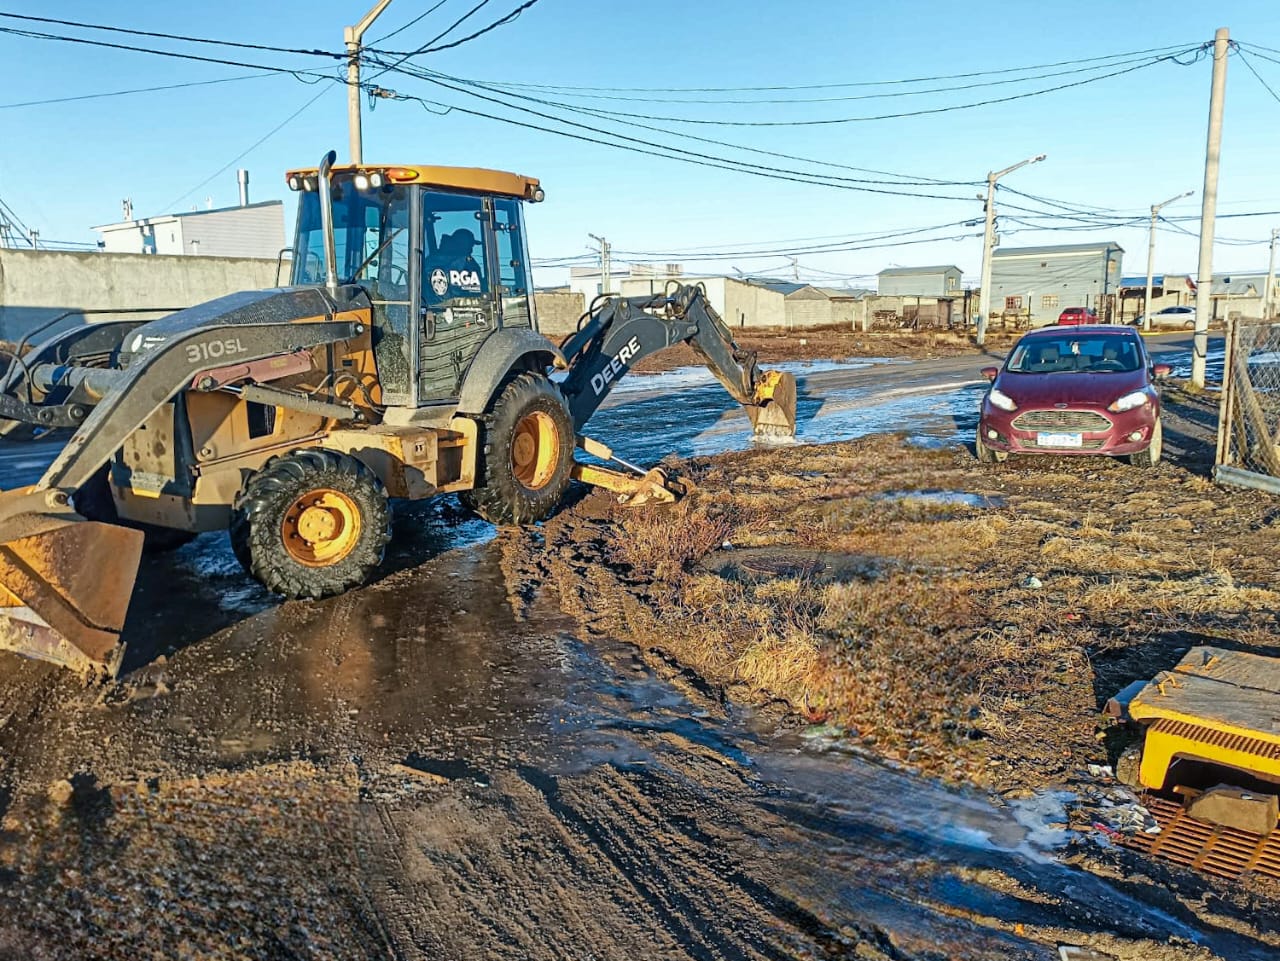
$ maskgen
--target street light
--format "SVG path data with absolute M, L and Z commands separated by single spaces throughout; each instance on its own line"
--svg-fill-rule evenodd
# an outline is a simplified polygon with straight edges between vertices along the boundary
M 1149 332 L 1151 328 L 1151 309 L 1150 304 L 1153 288 L 1153 269 L 1156 234 L 1156 228 L 1159 211 L 1165 206 L 1178 200 L 1187 198 L 1194 194 L 1193 190 L 1178 195 L 1150 208 L 1151 214 L 1145 296 L 1143 303 L 1144 310 L 1143 325 L 1143 330 Z
M 349 137 L 351 160 L 354 165 L 362 164 L 362 138 L 360 74 L 360 53 L 362 36 L 387 7 L 392 0 L 378 0 L 358 23 L 344 28 L 344 41 L 348 56 L 347 84 L 348 88 Z
M 996 182 L 1002 177 L 1027 165 L 1045 160 L 1047 155 L 1042 154 L 1025 160 L 999 171 L 989 173 L 987 177 L 986 216 L 984 238 L 984 245 L 979 308 L 980 312 L 976 335 L 977 346 L 984 346 L 987 321 L 990 310 L 990 289 L 995 236 L 994 231 L 995 214 L 994 209 L 994 194 Z

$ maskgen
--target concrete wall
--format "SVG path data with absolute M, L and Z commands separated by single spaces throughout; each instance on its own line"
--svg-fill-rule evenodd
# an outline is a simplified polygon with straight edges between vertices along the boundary
M 535 291 L 535 306 L 539 329 L 543 334 L 553 339 L 557 339 L 575 331 L 579 319 L 586 309 L 583 295 L 578 291 Z
M 240 290 L 269 288 L 276 285 L 276 261 L 243 258 L 150 256 L 146 255 L 0 249 L 0 338 L 13 341 L 66 310 L 105 308 L 183 308 Z M 83 318 L 75 314 L 58 325 L 57 329 L 83 322 Z

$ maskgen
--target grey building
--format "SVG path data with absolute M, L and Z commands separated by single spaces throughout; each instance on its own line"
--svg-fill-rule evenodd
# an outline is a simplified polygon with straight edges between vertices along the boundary
M 1053 324 L 1062 310 L 1068 307 L 1088 307 L 1096 309 L 1100 320 L 1106 320 L 1108 306 L 1119 291 L 1122 275 L 1121 260 L 1124 250 L 1114 242 L 996 249 L 992 262 L 991 311 L 996 314 L 1030 315 L 1033 325 Z
M 934 266 L 886 268 L 878 273 L 878 292 L 880 296 L 902 296 L 951 297 L 960 292 L 962 271 L 954 265 L 938 265 Z
M 156 217 L 136 219 L 94 227 L 103 237 L 101 248 L 108 253 L 191 255 L 277 259 L 285 243 L 283 202 L 276 200 L 234 207 L 192 211 Z

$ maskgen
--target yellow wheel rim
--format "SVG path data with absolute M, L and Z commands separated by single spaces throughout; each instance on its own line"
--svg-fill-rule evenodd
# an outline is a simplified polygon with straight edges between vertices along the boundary
M 560 437 L 554 419 L 546 413 L 539 411 L 526 415 L 517 424 L 511 448 L 512 472 L 516 479 L 528 490 L 539 490 L 550 482 L 556 471 L 560 455 Z
M 325 567 L 338 563 L 350 554 L 358 542 L 361 531 L 361 516 L 355 501 L 344 493 L 331 489 L 316 489 L 299 496 L 286 511 L 282 523 L 282 540 L 286 551 L 293 560 L 308 567 Z

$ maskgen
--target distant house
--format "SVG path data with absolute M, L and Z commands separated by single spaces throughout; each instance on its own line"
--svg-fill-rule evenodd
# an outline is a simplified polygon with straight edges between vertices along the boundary
M 885 268 L 878 273 L 878 292 L 880 296 L 952 297 L 961 292 L 962 271 L 954 265 L 938 265 L 934 266 Z
M 992 259 L 991 311 L 996 314 L 1011 313 L 1030 316 L 1034 326 L 1054 323 L 1063 308 L 1075 306 L 1097 308 L 1100 319 L 1105 319 L 1106 307 L 1119 290 L 1122 276 L 1121 263 L 1123 248 L 1113 242 L 1014 248 L 997 248 Z
M 187 212 L 126 221 L 94 227 L 103 237 L 100 247 L 107 253 L 158 254 L 277 259 L 285 243 L 283 205 L 282 201 L 269 201 L 240 206 Z

